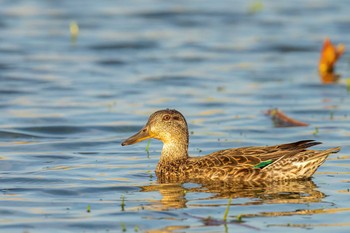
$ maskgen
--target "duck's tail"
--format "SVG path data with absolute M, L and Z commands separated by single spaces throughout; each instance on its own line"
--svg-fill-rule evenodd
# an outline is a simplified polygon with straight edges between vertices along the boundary
M 332 148 L 322 151 L 312 151 L 316 153 L 315 154 L 310 156 L 311 157 L 307 158 L 303 167 L 300 172 L 302 174 L 307 178 L 311 177 L 321 165 L 325 162 L 327 158 L 330 154 L 339 152 L 341 148 L 339 147 L 334 147 L 336 148 Z
M 326 150 L 321 151 L 317 150 L 305 150 L 295 151 L 287 154 L 271 164 L 264 168 L 266 172 L 270 173 L 275 179 L 279 179 L 283 180 L 290 179 L 307 179 L 311 177 L 316 171 L 325 161 L 331 153 L 336 153 L 342 148 L 338 147 L 334 147 Z

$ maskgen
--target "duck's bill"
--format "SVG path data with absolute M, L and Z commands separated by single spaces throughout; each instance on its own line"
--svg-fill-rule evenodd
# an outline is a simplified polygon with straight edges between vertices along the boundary
M 147 129 L 148 128 L 144 128 L 139 131 L 139 132 L 125 140 L 121 143 L 122 146 L 131 145 L 147 139 L 151 138 Z

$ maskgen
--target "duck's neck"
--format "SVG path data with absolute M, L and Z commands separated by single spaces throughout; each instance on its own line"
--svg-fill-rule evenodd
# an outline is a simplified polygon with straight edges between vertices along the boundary
M 187 124 L 183 131 L 179 130 L 177 133 L 172 133 L 168 132 L 164 134 L 162 138 L 163 146 L 161 156 L 157 167 L 157 171 L 159 172 L 164 170 L 167 171 L 173 170 L 176 171 L 182 163 L 183 164 L 188 158 L 188 154 L 189 136 L 187 128 Z
M 173 143 L 164 143 L 160 159 L 159 163 L 166 164 L 178 161 L 187 159 L 188 157 L 188 146 L 187 142 L 185 143 L 175 143 L 171 142 Z

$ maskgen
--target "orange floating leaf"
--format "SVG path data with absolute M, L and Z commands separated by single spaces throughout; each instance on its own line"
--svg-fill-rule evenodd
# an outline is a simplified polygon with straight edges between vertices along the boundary
M 266 115 L 271 116 L 271 118 L 273 122 L 275 127 L 295 127 L 308 126 L 309 124 L 293 119 L 289 117 L 284 113 L 276 108 L 274 109 L 270 109 L 266 111 Z
M 335 47 L 332 43 L 329 38 L 326 38 L 324 42 L 323 47 L 321 51 L 321 55 L 318 70 L 319 68 L 319 72 L 322 82 L 325 83 L 332 83 L 336 82 L 339 78 L 340 76 L 336 74 L 335 73 L 335 65 L 338 59 L 342 56 L 345 51 L 345 45 L 343 44 L 339 44 Z
M 319 66 L 319 72 L 322 73 L 330 73 L 334 72 L 334 69 L 336 61 L 340 58 L 345 51 L 345 45 L 343 44 L 338 44 L 336 48 L 332 43 L 329 38 L 326 38 L 324 42 L 323 47 L 321 51 L 321 56 Z

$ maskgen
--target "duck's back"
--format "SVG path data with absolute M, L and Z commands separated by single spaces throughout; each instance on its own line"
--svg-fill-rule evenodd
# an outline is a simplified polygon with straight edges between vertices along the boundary
M 230 149 L 218 151 L 203 157 L 191 157 L 179 164 L 177 176 L 189 179 L 205 179 L 229 181 L 231 180 L 240 181 L 257 181 L 261 180 L 268 181 L 298 179 L 306 179 L 312 176 L 318 167 L 323 163 L 330 153 L 336 153 L 341 148 L 332 148 L 324 151 L 310 150 L 305 149 L 321 143 L 308 140 L 309 141 L 301 141 L 293 143 L 266 147 L 245 147 L 234 149 Z

